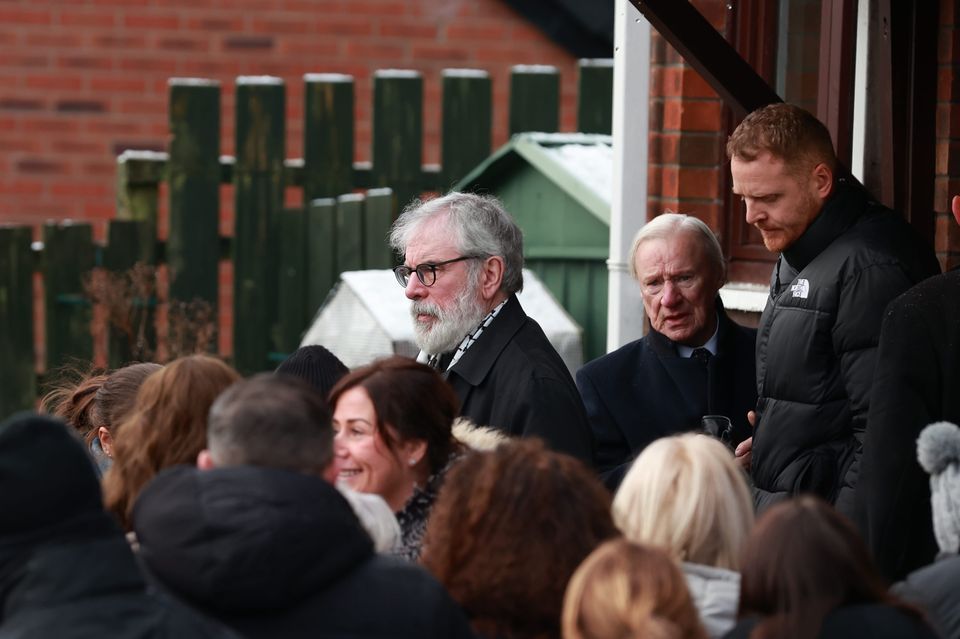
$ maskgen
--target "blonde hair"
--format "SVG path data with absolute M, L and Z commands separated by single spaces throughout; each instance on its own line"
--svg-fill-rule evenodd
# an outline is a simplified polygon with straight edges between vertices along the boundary
M 628 637 L 642 637 L 646 639 L 705 639 L 707 635 L 700 622 L 697 610 L 688 591 L 685 579 L 678 567 L 664 551 L 634 544 L 622 538 L 601 544 L 578 568 L 569 582 L 565 595 L 562 622 L 564 639 L 620 639 Z
M 685 434 L 657 440 L 644 449 L 625 477 L 613 501 L 614 521 L 629 540 L 663 547 L 678 560 L 734 570 L 739 570 L 741 547 L 752 527 L 754 516 L 751 496 L 743 473 L 726 447 L 714 438 L 699 434 Z

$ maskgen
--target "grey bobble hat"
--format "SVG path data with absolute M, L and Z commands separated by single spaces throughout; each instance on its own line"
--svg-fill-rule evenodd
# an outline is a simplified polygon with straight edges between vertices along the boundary
M 950 422 L 935 422 L 924 428 L 917 441 L 917 454 L 919 463 L 930 476 L 931 502 L 933 517 L 934 532 L 941 552 L 957 554 L 960 549 L 960 427 Z

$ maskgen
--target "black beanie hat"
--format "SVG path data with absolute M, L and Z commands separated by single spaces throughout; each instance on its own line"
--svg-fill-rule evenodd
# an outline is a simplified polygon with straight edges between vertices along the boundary
M 350 371 L 332 352 L 320 345 L 309 345 L 300 347 L 284 360 L 276 370 L 276 374 L 284 374 L 299 377 L 317 389 L 325 399 L 337 381 Z
M 99 534 L 115 529 L 110 517 L 103 509 L 100 486 L 92 460 L 80 440 L 60 420 L 24 411 L 0 423 L 0 538 L 0 544 L 14 544 L 25 541 L 35 542 L 74 538 L 82 534 Z

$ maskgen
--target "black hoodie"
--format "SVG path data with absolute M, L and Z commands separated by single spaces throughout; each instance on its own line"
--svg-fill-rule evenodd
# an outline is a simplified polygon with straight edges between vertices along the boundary
M 203 471 L 183 466 L 163 471 L 142 492 L 133 510 L 133 525 L 145 564 L 162 584 L 190 604 L 223 621 L 249 637 L 418 637 L 472 637 L 463 613 L 429 574 L 419 567 L 374 554 L 372 543 L 344 498 L 322 478 L 281 470 L 246 466 Z

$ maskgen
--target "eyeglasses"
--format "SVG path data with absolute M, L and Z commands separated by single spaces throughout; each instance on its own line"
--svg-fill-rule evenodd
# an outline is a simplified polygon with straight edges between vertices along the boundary
M 420 264 L 414 267 L 402 265 L 393 268 L 396 279 L 401 286 L 407 288 L 410 277 L 415 272 L 420 282 L 425 286 L 430 287 L 435 283 L 437 275 L 437 268 L 442 266 L 461 261 L 472 259 L 479 259 L 483 256 L 473 255 L 467 255 L 444 261 Z

